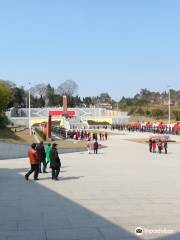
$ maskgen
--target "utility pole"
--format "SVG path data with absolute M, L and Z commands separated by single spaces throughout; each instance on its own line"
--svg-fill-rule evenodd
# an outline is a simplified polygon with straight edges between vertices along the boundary
M 169 104 L 168 109 L 168 123 L 170 127 L 171 119 L 171 99 L 170 90 L 170 86 L 168 86 L 169 88 L 169 102 L 168 106 Z
M 30 81 L 29 84 L 29 132 L 31 137 L 31 105 L 30 92 L 31 87 L 30 86 Z
M 26 118 L 28 116 L 27 111 L 28 98 L 26 95 Z

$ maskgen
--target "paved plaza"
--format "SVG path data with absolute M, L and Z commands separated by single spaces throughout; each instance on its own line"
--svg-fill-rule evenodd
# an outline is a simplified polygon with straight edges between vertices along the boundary
M 39 175 L 40 181 L 34 182 L 31 174 L 29 182 L 24 180 L 24 175 L 29 167 L 29 162 L 27 158 L 22 159 L 0 160 L 0 240 L 109 240 L 132 239 L 180 239 L 180 144 L 176 143 L 169 144 L 168 155 L 162 154 L 152 154 L 148 152 L 148 145 L 134 142 L 126 140 L 132 138 L 143 137 L 139 132 L 125 135 L 111 136 L 105 144 L 107 147 L 100 150 L 98 155 L 90 154 L 86 152 L 65 154 L 61 155 L 62 168 L 60 181 L 51 181 L 50 169 L 48 169 L 49 173 Z M 140 226 L 144 231 L 143 235 L 139 236 L 135 234 L 135 229 Z M 148 136 L 148 134 L 143 134 L 143 136 Z

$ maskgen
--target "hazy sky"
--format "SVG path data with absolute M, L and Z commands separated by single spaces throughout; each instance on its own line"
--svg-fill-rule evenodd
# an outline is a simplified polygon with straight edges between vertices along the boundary
M 180 89 L 180 0 L 170 0 L 61 0 L 0 0 L 0 78 L 13 81 L 19 86 L 22 85 L 26 86 L 29 81 L 33 84 L 40 83 L 50 83 L 55 86 L 59 85 L 65 80 L 70 79 L 74 80 L 79 84 L 79 96 L 93 95 L 97 95 L 102 92 L 108 92 L 114 99 L 119 99 L 123 96 L 129 96 L 133 95 L 142 88 L 146 88 L 159 91 L 166 90 L 169 84 L 175 89 Z

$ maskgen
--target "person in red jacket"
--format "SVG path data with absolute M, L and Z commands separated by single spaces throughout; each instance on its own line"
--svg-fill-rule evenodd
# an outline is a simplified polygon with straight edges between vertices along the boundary
M 152 142 L 152 147 L 153 153 L 156 153 L 156 149 L 157 145 L 155 139 L 153 139 Z
M 38 179 L 39 167 L 39 161 L 38 154 L 36 150 L 36 145 L 34 142 L 31 146 L 31 149 L 30 147 L 28 151 L 28 155 L 30 162 L 31 168 L 25 176 L 25 179 L 28 180 L 28 179 L 30 175 L 30 174 L 34 172 L 34 180 L 40 180 Z

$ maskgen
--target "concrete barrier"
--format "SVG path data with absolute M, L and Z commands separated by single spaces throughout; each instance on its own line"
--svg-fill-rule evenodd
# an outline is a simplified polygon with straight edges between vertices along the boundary
M 27 156 L 27 151 L 29 147 L 29 145 L 27 144 L 18 144 L 2 142 L 0 140 L 0 160 L 5 159 L 11 159 L 18 158 L 22 158 Z
M 18 144 L 8 143 L 0 141 L 0 160 L 11 159 L 22 158 L 27 157 L 27 152 L 30 145 L 26 144 Z M 60 149 L 57 151 L 61 154 L 66 153 L 79 152 L 84 151 L 87 149 L 85 148 L 66 148 L 64 149 Z

